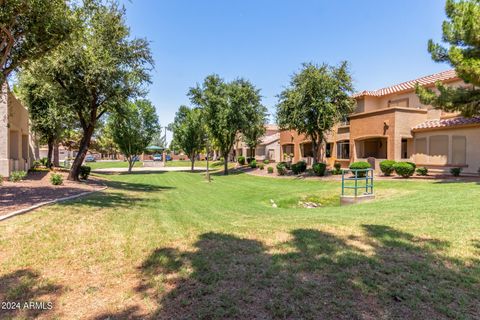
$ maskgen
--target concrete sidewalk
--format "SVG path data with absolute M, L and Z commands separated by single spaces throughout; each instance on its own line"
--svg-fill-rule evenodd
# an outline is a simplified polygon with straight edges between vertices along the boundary
M 191 171 L 190 167 L 134 167 L 133 169 L 132 167 L 132 172 L 169 172 L 173 171 L 178 172 L 184 171 L 187 172 Z M 100 168 L 98 169 L 92 170 L 92 172 L 97 173 L 123 173 L 128 172 L 128 168 Z M 206 167 L 194 167 L 195 172 L 196 171 L 206 171 Z

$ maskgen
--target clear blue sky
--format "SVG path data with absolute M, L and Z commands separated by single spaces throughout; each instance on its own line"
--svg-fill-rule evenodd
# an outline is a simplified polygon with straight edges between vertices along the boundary
M 288 84 L 289 78 L 303 62 L 310 62 L 336 64 L 342 60 L 349 60 L 354 78 L 356 91 L 379 88 L 425 75 L 448 69 L 449 65 L 433 63 L 427 51 L 427 39 L 441 40 L 441 24 L 445 17 L 443 0 L 253 0 L 124 0 L 127 13 L 127 21 L 134 36 L 147 38 L 150 42 L 156 64 L 149 96 L 156 106 L 162 125 L 170 124 L 179 105 L 189 103 L 186 93 L 190 87 L 202 81 L 207 74 L 216 73 L 228 81 L 240 76 L 248 79 L 261 89 L 264 104 L 274 113 L 277 94 Z

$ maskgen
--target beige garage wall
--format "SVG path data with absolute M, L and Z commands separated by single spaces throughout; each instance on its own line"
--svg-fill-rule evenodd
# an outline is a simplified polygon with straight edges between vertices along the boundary
M 462 161 L 467 166 L 462 170 L 466 173 L 477 173 L 480 167 L 480 126 L 475 127 L 452 129 L 434 130 L 426 132 L 418 132 L 414 133 L 414 153 L 413 158 L 416 163 L 422 165 L 446 165 L 450 166 L 461 165 Z

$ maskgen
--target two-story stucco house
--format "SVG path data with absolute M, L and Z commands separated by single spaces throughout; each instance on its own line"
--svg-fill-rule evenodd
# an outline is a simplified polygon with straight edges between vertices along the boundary
M 1 89 L 0 96 L 0 174 L 4 177 L 8 177 L 12 171 L 22 170 L 26 171 L 31 167 L 33 156 L 31 144 L 31 138 L 29 130 L 29 118 L 27 109 L 22 105 L 8 89 L 8 85 L 4 84 Z
M 251 150 L 245 143 L 242 138 L 241 134 L 237 135 L 237 140 L 235 144 L 231 153 L 231 159 L 235 158 L 239 156 L 254 157 L 258 161 L 268 160 L 270 161 L 279 162 L 281 158 L 280 141 L 280 133 L 277 125 L 267 124 L 265 126 L 265 134 L 260 138 L 260 142 L 253 151 L 253 155 L 250 154 Z
M 373 91 L 365 91 L 355 94 L 356 109 L 347 122 L 339 124 L 328 134 L 323 149 L 327 161 L 331 166 L 336 160 L 346 167 L 350 162 L 371 159 L 375 159 L 375 169 L 379 169 L 378 162 L 387 159 L 399 161 L 412 161 L 421 166 L 425 166 L 433 170 L 446 171 L 453 167 L 462 167 L 464 172 L 476 174 L 480 167 L 480 117 L 467 119 L 455 114 L 447 113 L 422 104 L 415 92 L 415 83 L 432 88 L 438 80 L 449 86 L 457 86 L 466 85 L 457 76 L 454 69 Z M 311 164 L 311 142 L 303 136 L 290 131 L 282 131 L 280 139 L 283 153 L 294 154 L 293 161 L 304 159 Z

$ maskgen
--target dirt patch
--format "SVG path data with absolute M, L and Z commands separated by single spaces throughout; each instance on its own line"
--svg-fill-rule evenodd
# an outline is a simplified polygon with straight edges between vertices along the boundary
M 37 204 L 75 195 L 89 191 L 95 191 L 100 189 L 104 186 L 101 180 L 92 176 L 85 182 L 75 182 L 67 180 L 68 172 L 55 172 L 62 175 L 64 179 L 63 184 L 59 186 L 55 186 L 51 184 L 50 179 L 51 172 L 45 171 L 37 171 L 35 172 L 30 172 L 25 180 L 16 183 L 8 181 L 4 181 L 2 186 L 0 186 L 0 217 L 14 211 L 27 208 Z

